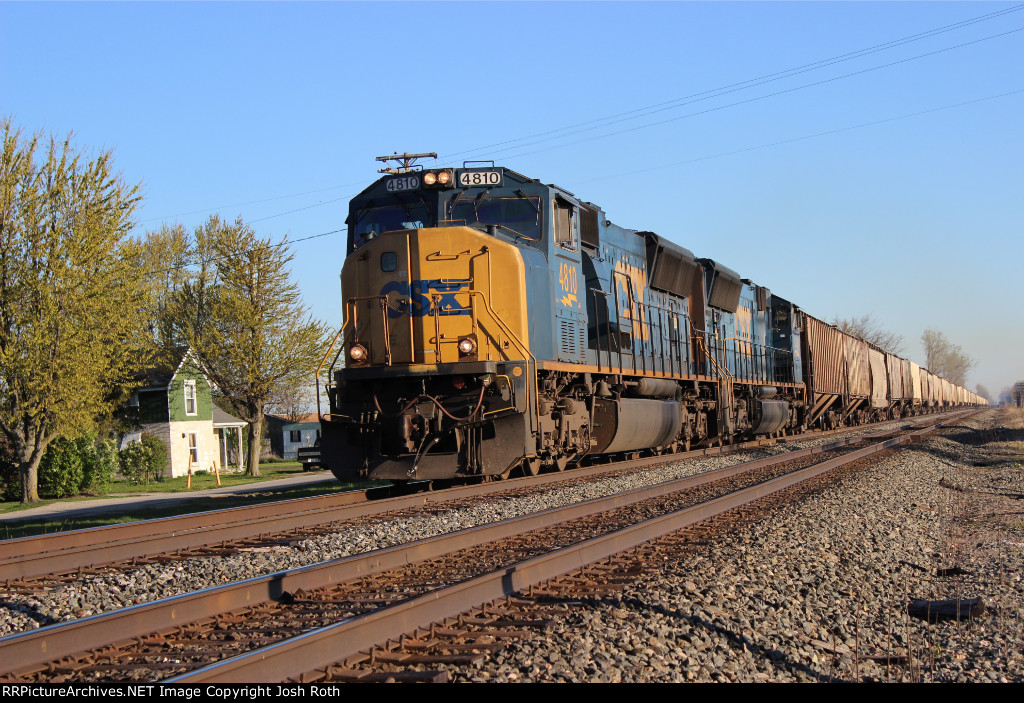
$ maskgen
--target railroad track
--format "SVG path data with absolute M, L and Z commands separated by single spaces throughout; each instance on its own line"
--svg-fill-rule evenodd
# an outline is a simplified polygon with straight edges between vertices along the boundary
M 358 519 L 435 504 L 449 503 L 520 490 L 540 490 L 557 482 L 587 480 L 690 458 L 723 455 L 776 444 L 778 440 L 762 440 L 746 443 L 629 460 L 613 464 L 577 468 L 569 473 L 554 473 L 490 483 L 463 485 L 432 492 L 428 483 L 405 487 L 379 488 L 284 501 L 82 530 L 70 531 L 3 541 L 0 570 L 6 590 L 25 593 L 35 587 L 31 580 L 46 577 L 79 577 L 110 567 L 130 568 L 156 561 L 167 561 L 206 556 L 220 556 L 270 544 L 289 544 Z M 865 428 L 846 428 L 782 439 L 790 441 L 805 441 L 842 432 L 853 432 Z M 869 436 L 886 434 L 892 430 L 881 430 Z
M 374 671 L 373 664 L 392 668 L 397 660 L 423 665 L 432 660 L 458 661 L 499 645 L 503 638 L 520 634 L 525 623 L 542 624 L 545 618 L 516 610 L 529 601 L 509 595 L 740 506 L 896 444 L 908 442 L 928 430 L 921 430 L 820 462 L 814 461 L 825 449 L 817 447 L 499 523 L 117 611 L 2 639 L 0 653 L 13 679 L 45 681 L 107 679 L 246 681 L 357 679 L 397 676 L 393 671 Z M 612 564 L 590 569 L 619 582 L 631 571 Z M 502 604 L 450 621 L 468 608 L 503 597 Z M 441 674 L 428 672 L 398 676 L 435 678 Z

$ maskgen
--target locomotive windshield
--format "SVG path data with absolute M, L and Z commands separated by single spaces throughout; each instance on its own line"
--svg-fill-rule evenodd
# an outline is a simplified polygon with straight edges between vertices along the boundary
M 425 202 L 405 203 L 401 201 L 362 209 L 356 212 L 356 221 L 352 236 L 352 248 L 357 248 L 373 237 L 389 231 L 421 228 L 433 225 L 435 220 Z
M 523 194 L 468 197 L 460 193 L 448 203 L 449 214 L 447 219 L 454 221 L 463 221 L 470 226 L 481 228 L 491 225 L 502 226 L 506 232 L 521 235 L 531 240 L 539 240 L 541 236 L 541 222 L 542 202 L 540 196 Z

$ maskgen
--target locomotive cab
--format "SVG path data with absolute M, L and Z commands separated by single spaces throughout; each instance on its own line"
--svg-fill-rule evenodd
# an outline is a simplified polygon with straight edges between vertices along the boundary
M 545 228 L 550 226 L 548 188 L 508 169 L 480 167 L 406 172 L 383 177 L 352 201 L 349 216 L 348 254 L 341 276 L 345 319 L 342 347 L 329 391 L 330 413 L 322 419 L 326 461 L 339 478 L 363 476 L 400 480 L 507 474 L 529 451 L 532 426 L 530 379 L 536 376 L 528 311 L 533 284 L 544 265 Z

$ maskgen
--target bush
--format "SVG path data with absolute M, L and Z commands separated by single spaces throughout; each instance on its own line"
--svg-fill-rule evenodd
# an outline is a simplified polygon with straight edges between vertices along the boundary
M 121 474 L 131 483 L 138 485 L 149 484 L 151 478 L 148 459 L 148 450 L 140 441 L 133 441 L 125 445 L 119 452 L 119 466 Z
M 149 469 L 154 478 L 159 481 L 163 480 L 169 467 L 169 463 L 166 446 L 159 438 L 152 434 L 148 433 L 142 433 L 142 444 L 149 448 L 148 462 L 149 460 Z
M 0 500 L 7 501 L 16 501 L 21 499 L 21 483 L 20 476 L 14 455 L 5 436 L 0 436 Z
M 94 434 L 86 434 L 75 440 L 76 445 L 81 456 L 83 468 L 83 476 L 82 489 L 101 494 L 107 491 L 109 484 L 118 468 L 118 455 L 115 442 L 110 439 L 100 439 Z
M 54 498 L 63 498 L 79 494 L 82 486 L 84 475 L 82 458 L 76 442 L 59 436 L 49 444 L 39 466 L 39 493 L 41 497 Z
M 162 480 L 168 465 L 166 446 L 154 435 L 147 433 L 143 433 L 141 442 L 131 442 L 120 451 L 119 458 L 120 471 L 127 480 L 136 485 L 148 484 L 153 480 Z

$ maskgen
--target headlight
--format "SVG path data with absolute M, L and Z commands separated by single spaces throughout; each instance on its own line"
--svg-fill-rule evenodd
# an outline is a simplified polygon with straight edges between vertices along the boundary
M 461 356 L 469 356 L 475 354 L 477 346 L 475 340 L 471 337 L 462 337 L 458 343 L 458 349 Z
M 367 356 L 367 349 L 362 345 L 357 343 L 352 346 L 349 351 L 349 357 L 352 362 L 361 362 L 366 360 Z
M 422 173 L 422 181 L 425 187 L 442 188 L 451 188 L 454 184 L 454 172 L 450 169 L 444 169 L 436 171 L 427 171 Z

